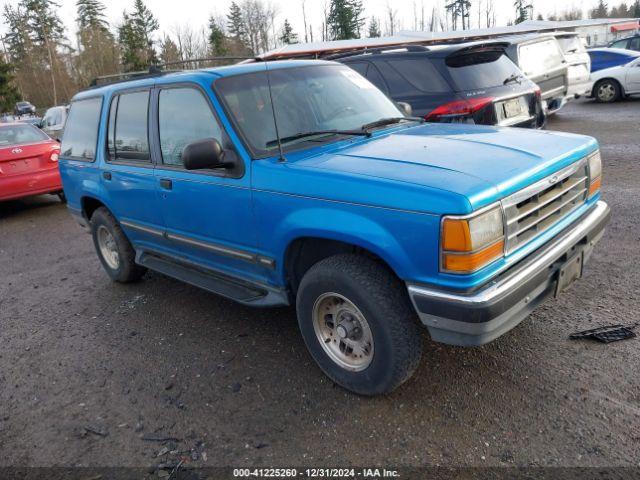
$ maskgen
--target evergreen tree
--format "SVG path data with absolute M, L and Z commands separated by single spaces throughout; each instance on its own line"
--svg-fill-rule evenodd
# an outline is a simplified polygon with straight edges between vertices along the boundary
M 79 30 L 96 29 L 104 31 L 108 31 L 108 24 L 104 12 L 106 6 L 98 0 L 77 0 L 76 4 L 77 8 L 77 21 Z
M 0 55 L 0 112 L 5 111 L 11 111 L 15 103 L 20 100 L 20 94 L 15 85 L 14 70 L 14 66 L 4 61 L 3 55 Z
M 298 43 L 298 39 L 297 34 L 294 33 L 292 27 L 288 21 L 288 19 L 285 19 L 281 34 L 279 40 L 284 44 L 293 44 Z
M 236 40 L 244 43 L 246 36 L 247 29 L 243 18 L 242 11 L 237 3 L 235 1 L 231 3 L 229 14 L 227 16 L 227 28 L 229 32 Z
M 630 8 L 630 16 L 634 18 L 640 18 L 640 0 L 636 0 L 632 6 Z
M 368 37 L 370 38 L 374 38 L 381 37 L 381 31 L 380 26 L 378 20 L 374 17 L 372 17 L 369 24 L 368 33 Z
M 211 52 L 213 56 L 223 56 L 228 54 L 228 50 L 226 44 L 226 40 L 225 33 L 223 27 L 218 20 L 217 21 L 212 15 L 209 19 L 209 30 L 208 41 Z
M 77 0 L 77 10 L 78 38 L 80 49 L 75 61 L 80 83 L 87 84 L 93 79 L 99 76 L 118 73 L 119 53 L 113 34 L 109 30 L 109 26 L 104 15 L 105 5 L 98 0 Z
M 165 37 L 160 43 L 160 59 L 162 63 L 166 63 L 177 62 L 182 60 L 179 48 L 176 44 L 170 37 Z
M 337 40 L 360 38 L 360 32 L 365 20 L 362 16 L 363 10 L 362 0 L 331 0 L 327 22 L 329 32 L 332 39 Z
M 159 24 L 151 12 L 144 4 L 142 0 L 135 0 L 133 13 L 129 14 L 125 11 L 123 14 L 123 20 L 121 25 L 118 30 L 118 38 L 122 51 L 122 62 L 126 71 L 146 70 L 153 64 L 157 63 L 157 58 L 154 46 L 153 33 L 159 28 Z
M 469 28 L 469 21 L 471 4 L 470 0 L 454 0 L 445 5 L 445 9 L 451 16 L 453 23 L 453 28 L 457 30 L 457 24 L 459 18 L 462 22 L 462 30 Z
M 604 0 L 599 0 L 597 6 L 590 11 L 590 17 L 595 19 L 600 18 L 607 18 L 608 16 L 608 6 L 605 2 Z
M 529 19 L 529 14 L 533 7 L 532 4 L 525 3 L 525 0 L 515 0 L 514 5 L 516 12 L 515 24 L 521 23 Z

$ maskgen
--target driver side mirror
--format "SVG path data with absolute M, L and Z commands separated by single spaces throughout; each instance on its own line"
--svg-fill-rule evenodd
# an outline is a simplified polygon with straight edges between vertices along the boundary
M 181 157 L 186 170 L 229 168 L 234 166 L 234 162 L 226 162 L 224 149 L 216 139 L 208 138 L 209 139 L 198 140 L 190 143 L 184 147 Z
M 405 102 L 396 102 L 396 104 L 401 111 L 405 114 L 405 116 L 409 117 L 413 116 L 412 108 L 411 105 Z

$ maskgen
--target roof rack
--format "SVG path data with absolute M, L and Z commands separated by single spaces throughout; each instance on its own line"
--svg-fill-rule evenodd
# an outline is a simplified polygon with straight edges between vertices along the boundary
M 349 51 L 328 55 L 320 58 L 331 60 L 348 57 L 363 54 L 376 54 L 398 50 L 404 50 L 408 52 L 422 52 L 429 51 L 428 47 L 423 45 L 403 44 L 392 45 L 381 47 L 375 47 L 371 48 L 367 47 L 357 48 Z
M 202 58 L 174 61 L 151 65 L 147 71 L 138 71 L 122 73 L 100 76 L 93 79 L 90 84 L 89 88 L 95 88 L 107 85 L 124 82 L 136 79 L 140 79 L 157 77 L 172 73 L 178 72 L 183 70 L 165 69 L 165 67 L 177 65 L 183 65 L 187 64 L 192 65 L 207 62 L 233 61 L 250 59 L 252 57 L 226 56 Z

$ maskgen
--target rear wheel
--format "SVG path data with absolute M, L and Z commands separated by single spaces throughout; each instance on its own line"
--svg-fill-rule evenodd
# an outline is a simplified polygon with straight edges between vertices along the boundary
M 90 223 L 95 248 L 102 265 L 110 277 L 115 281 L 125 283 L 137 281 L 145 274 L 147 269 L 135 263 L 135 251 L 128 239 L 111 213 L 104 207 L 100 207 L 93 213 Z
M 303 277 L 297 295 L 297 310 L 299 326 L 308 349 L 320 367 L 334 382 L 358 394 L 369 395 L 388 393 L 410 378 L 420 362 L 422 350 L 422 331 L 417 322 L 403 284 L 388 269 L 371 259 L 360 255 L 344 254 L 327 258 L 314 265 Z
M 621 94 L 621 90 L 619 84 L 613 80 L 607 79 L 599 82 L 594 88 L 595 92 L 595 97 L 598 102 L 603 103 L 611 103 L 616 101 L 620 98 Z
M 56 194 L 61 202 L 63 203 L 67 203 L 66 195 L 65 195 L 63 191 L 59 191 L 61 192 L 57 192 Z

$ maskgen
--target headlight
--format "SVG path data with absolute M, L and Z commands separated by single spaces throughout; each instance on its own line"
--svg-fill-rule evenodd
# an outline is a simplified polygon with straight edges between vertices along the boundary
M 589 167 L 589 178 L 590 182 L 589 191 L 589 197 L 590 197 L 597 193 L 601 189 L 602 168 L 600 151 L 598 150 L 593 154 L 589 157 L 588 161 Z
M 504 231 L 502 210 L 500 206 L 495 206 L 483 211 L 479 214 L 473 214 L 469 216 L 445 216 L 442 221 L 441 236 L 441 269 L 446 272 L 453 273 L 471 273 L 478 270 L 504 255 Z

